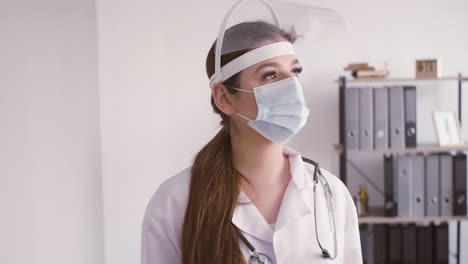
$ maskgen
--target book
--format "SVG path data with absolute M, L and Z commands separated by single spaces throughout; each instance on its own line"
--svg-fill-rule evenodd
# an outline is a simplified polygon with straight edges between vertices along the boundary
M 354 77 L 357 78 L 373 78 L 384 77 L 388 76 L 389 72 L 388 70 L 369 71 L 363 71 L 359 70 L 361 71 L 354 71 L 350 74 Z

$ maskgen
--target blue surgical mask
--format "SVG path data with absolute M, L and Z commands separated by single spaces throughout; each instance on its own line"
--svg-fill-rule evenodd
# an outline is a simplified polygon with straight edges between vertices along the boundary
M 248 125 L 266 138 L 273 142 L 284 144 L 296 134 L 306 123 L 309 113 L 303 94 L 302 87 L 296 76 L 295 76 L 264 85 L 256 87 L 252 91 L 236 88 L 232 88 L 244 92 L 253 92 L 255 97 L 258 108 L 258 114 L 255 120 L 252 120 L 239 113 L 236 114 L 248 120 Z

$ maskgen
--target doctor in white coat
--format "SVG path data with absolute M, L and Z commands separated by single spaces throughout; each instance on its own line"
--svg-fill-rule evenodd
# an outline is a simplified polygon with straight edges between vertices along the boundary
M 282 263 L 340 263 L 353 264 L 362 263 L 362 258 L 357 215 L 354 203 L 345 185 L 335 176 L 315 163 L 304 162 L 299 153 L 284 145 L 291 138 L 306 124 L 309 114 L 299 79 L 302 67 L 292 45 L 297 37 L 293 31 L 284 31 L 275 19 L 274 23 L 255 21 L 240 23 L 221 31 L 217 41 L 212 46 L 206 59 L 206 68 L 212 90 L 211 103 L 215 112 L 220 115 L 222 127 L 216 136 L 196 155 L 193 165 L 162 183 L 149 202 L 143 219 L 141 239 L 141 264 Z

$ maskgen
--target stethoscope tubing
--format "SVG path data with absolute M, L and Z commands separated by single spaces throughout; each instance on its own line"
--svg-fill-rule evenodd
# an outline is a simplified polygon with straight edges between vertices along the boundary
M 314 217 L 315 227 L 316 239 L 319 246 L 322 251 L 322 254 L 325 258 L 336 259 L 337 255 L 337 239 L 335 219 L 334 210 L 332 202 L 332 193 L 330 187 L 326 178 L 322 175 L 320 171 L 318 173 L 325 182 L 325 185 L 322 180 L 318 179 L 318 176 L 314 181 L 314 185 L 313 189 L 314 195 Z M 328 211 L 329 215 L 331 211 L 331 215 L 333 228 L 334 242 L 334 255 L 332 256 L 330 255 L 328 250 L 323 247 L 320 241 L 318 231 L 316 203 L 317 199 L 316 198 L 316 193 L 317 195 L 316 189 L 317 181 L 320 181 L 323 186 L 328 207 L 332 209 Z

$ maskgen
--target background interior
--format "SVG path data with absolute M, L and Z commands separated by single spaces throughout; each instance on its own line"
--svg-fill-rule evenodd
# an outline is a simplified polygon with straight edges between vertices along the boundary
M 119 264 L 139 262 L 141 223 L 146 204 L 161 182 L 190 165 L 195 154 L 216 132 L 219 120 L 209 105 L 210 91 L 204 65 L 207 52 L 217 35 L 222 18 L 233 2 L 225 0 L 182 1 L 110 0 L 0 0 L 0 148 L 0 263 L 106 263 Z M 455 76 L 458 72 L 468 74 L 467 0 L 412 0 L 376 1 L 368 0 L 346 1 L 330 0 L 325 1 L 309 1 L 314 5 L 332 8 L 343 16 L 347 24 L 346 32 L 333 41 L 316 41 L 302 54 L 308 61 L 303 73 L 306 100 L 312 110 L 307 125 L 288 145 L 338 175 L 338 155 L 332 146 L 338 142 L 338 85 L 334 82 L 349 62 L 388 61 L 391 77 L 414 77 L 415 59 L 437 57 L 443 59 L 443 76 Z M 442 86 L 418 90 L 418 143 L 437 142 L 428 110 L 433 106 L 457 110 L 455 81 Z M 380 158 L 360 156 L 352 157 L 357 164 L 378 181 L 381 176 Z M 358 175 L 350 175 L 350 186 L 352 193 L 361 180 Z M 371 203 L 380 203 L 382 198 L 378 192 L 370 188 Z

